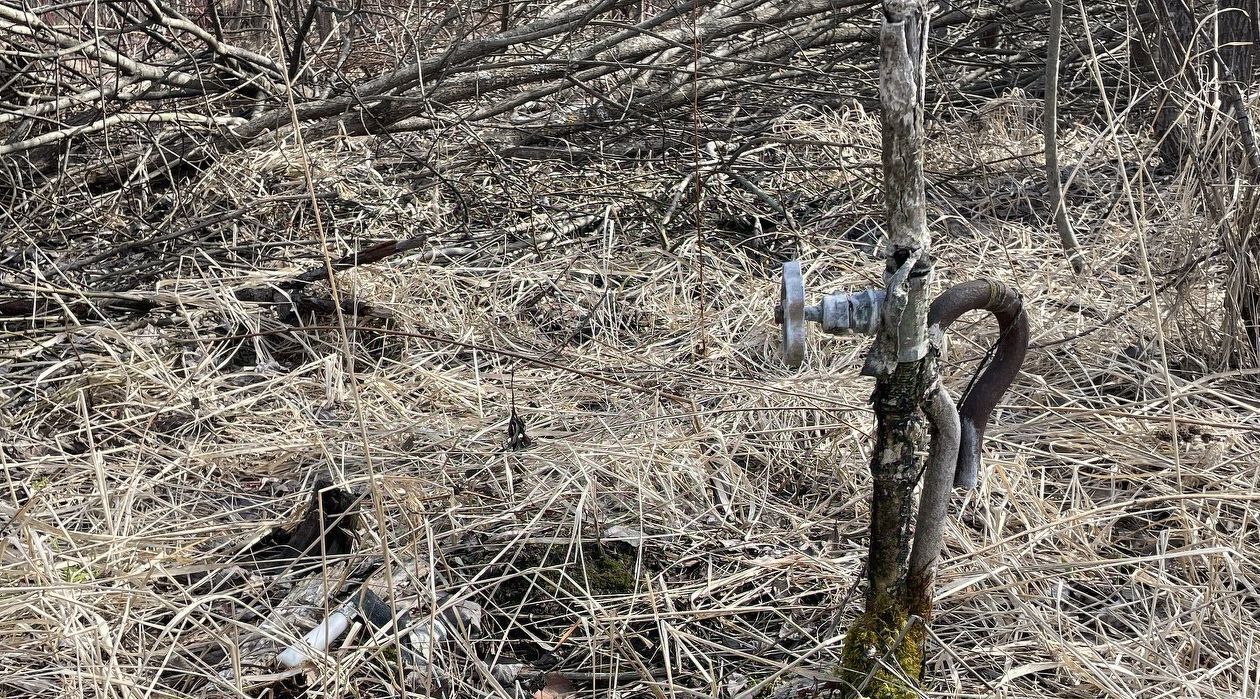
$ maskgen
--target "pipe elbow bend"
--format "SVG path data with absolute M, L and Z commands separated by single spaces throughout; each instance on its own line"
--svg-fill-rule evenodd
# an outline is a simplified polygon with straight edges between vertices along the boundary
M 1011 287 L 999 281 L 988 279 L 980 279 L 962 283 L 950 288 L 935 299 L 929 308 L 928 323 L 935 349 L 939 351 L 940 341 L 951 324 L 968 311 L 981 310 L 992 314 L 998 323 L 999 336 L 993 361 L 980 373 L 958 406 L 961 435 L 954 481 L 955 487 L 974 488 L 977 481 L 985 429 L 995 407 L 1017 375 L 1024 362 L 1029 342 L 1028 320 L 1020 295 Z

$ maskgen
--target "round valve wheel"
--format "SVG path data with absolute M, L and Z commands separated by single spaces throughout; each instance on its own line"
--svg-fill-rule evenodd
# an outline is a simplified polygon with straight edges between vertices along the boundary
M 800 261 L 790 261 L 783 263 L 780 295 L 782 351 L 785 363 L 790 367 L 797 368 L 803 363 L 805 344 L 804 293 Z

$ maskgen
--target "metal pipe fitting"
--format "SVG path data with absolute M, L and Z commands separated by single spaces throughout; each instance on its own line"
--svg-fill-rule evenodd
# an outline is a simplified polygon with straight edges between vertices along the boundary
M 954 486 L 971 489 L 975 487 L 986 425 L 997 403 L 1022 367 L 1029 340 L 1028 320 L 1018 292 L 1000 282 L 982 279 L 956 285 L 938 296 L 927 311 L 928 338 L 900 336 L 898 361 L 913 361 L 925 355 L 929 343 L 932 350 L 939 353 L 944 333 L 958 317 L 972 310 L 986 311 L 997 319 L 999 336 L 993 361 L 979 373 L 958 405 L 960 430 Z M 871 335 L 878 330 L 884 306 L 891 303 L 883 290 L 867 290 L 855 293 L 826 295 L 818 305 L 805 306 L 803 284 L 799 262 L 785 263 L 779 305 L 775 310 L 775 319 L 782 327 L 784 359 L 789 366 L 796 368 L 803 362 L 806 322 L 816 322 L 830 335 L 857 333 Z M 906 275 L 902 283 L 928 283 L 926 276 L 916 277 L 910 273 L 913 264 L 906 264 L 897 273 Z

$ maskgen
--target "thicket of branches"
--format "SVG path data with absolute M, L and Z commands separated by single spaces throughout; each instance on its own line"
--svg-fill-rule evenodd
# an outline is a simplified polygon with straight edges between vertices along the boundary
M 167 3 L 151 1 L 96 3 L 86 1 L 0 9 L 0 32 L 17 50 L 4 58 L 1 89 L 6 185 L 20 191 L 64 177 L 93 188 L 125 187 L 176 176 L 214 156 L 291 134 L 296 123 L 307 141 L 333 135 L 438 131 L 460 142 L 476 127 L 476 139 L 501 156 L 560 145 L 579 134 L 597 130 L 603 142 L 642 147 L 643 128 L 685 125 L 696 106 L 705 112 L 704 133 L 752 124 L 797 103 L 830 106 L 857 98 L 874 105 L 870 84 L 877 64 L 875 2 L 818 0 L 787 5 L 762 1 L 654 3 L 632 0 L 550 3 L 419 3 L 391 2 L 267 4 L 256 0 Z M 1044 3 L 1018 0 L 953 8 L 935 19 L 939 101 L 999 95 L 1013 88 L 1038 89 L 1044 42 Z M 1093 35 L 1072 41 L 1063 58 L 1077 74 L 1090 58 L 1112 56 L 1129 41 L 1134 17 L 1120 8 L 1092 10 Z M 1104 87 L 1118 87 L 1128 74 L 1120 65 L 1102 65 Z M 659 145 L 681 145 L 676 128 Z M 733 108 L 743 108 L 734 124 L 725 119 Z
M 179 186 L 219 158 L 268 143 L 310 143 L 332 136 L 385 135 L 380 161 L 422 174 L 412 189 L 440 186 L 465 167 L 509 157 L 583 159 L 607 166 L 617 158 L 700 158 L 696 144 L 726 143 L 728 153 L 709 166 L 720 170 L 756 144 L 763 125 L 791 109 L 875 103 L 877 3 L 861 0 L 662 2 L 633 0 L 427 3 L 396 0 L 262 0 L 90 1 L 0 6 L 0 35 L 9 49 L 0 53 L 0 192 L 7 229 L 20 232 L 5 254 L 33 245 L 49 251 L 81 236 L 101 236 L 113 243 L 84 253 L 76 244 L 63 266 L 97 269 L 115 291 L 149 283 L 153 277 L 114 275 L 127 253 L 177 251 L 199 239 L 168 230 L 207 222 L 178 220 Z M 1255 342 L 1254 240 L 1247 235 L 1255 202 L 1252 189 L 1228 190 L 1230 182 L 1252 182 L 1260 160 L 1246 115 L 1255 25 L 1242 2 L 1196 3 L 1150 0 L 1137 5 L 1089 3 L 1067 8 L 1061 62 L 1061 115 L 1154 126 L 1160 168 L 1194 173 L 1220 230 L 1214 238 L 1240 263 L 1229 308 Z M 1043 1 L 945 3 L 934 20 L 929 106 L 937 123 L 966 116 L 969 104 L 1018 92 L 1037 98 L 1044 89 L 1047 6 Z M 106 209 L 123 220 L 106 224 L 99 216 Z

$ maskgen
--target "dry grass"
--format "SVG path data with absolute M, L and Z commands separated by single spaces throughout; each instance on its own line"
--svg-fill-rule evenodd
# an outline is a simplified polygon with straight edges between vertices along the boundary
M 227 290 L 300 272 L 321 228 L 294 203 L 263 208 L 223 235 L 242 251 L 236 258 L 189 252 L 158 289 L 175 302 L 141 320 L 89 321 L 7 335 L 0 360 L 3 495 L 0 499 L 0 696 L 137 697 L 257 695 L 259 686 L 233 672 L 233 649 L 260 625 L 231 602 L 259 592 L 256 578 L 214 594 L 184 590 L 167 575 L 199 564 L 221 564 L 261 528 L 287 519 L 320 473 L 364 495 L 360 557 L 382 556 L 413 573 L 394 601 L 419 620 L 462 599 L 482 605 L 483 619 L 434 652 L 458 696 L 502 696 L 486 666 L 552 652 L 584 696 L 759 696 L 788 679 L 831 674 L 846 624 L 859 608 L 867 508 L 871 384 L 857 375 L 865 340 L 813 337 L 804 371 L 782 369 L 772 317 L 778 260 L 800 254 L 810 294 L 876 283 L 882 266 L 867 254 L 878 219 L 878 122 L 855 111 L 784 118 L 776 135 L 846 146 L 771 143 L 738 161 L 773 169 L 758 184 L 792 212 L 799 230 L 758 228 L 750 211 L 770 220 L 767 205 L 724 176 L 707 176 L 703 246 L 684 196 L 668 226 L 658 227 L 686 163 L 583 167 L 525 162 L 486 165 L 458 182 L 473 215 L 465 236 L 446 191 L 412 200 L 390 171 L 378 183 L 363 157 L 373 142 L 251 154 L 210 172 L 189 199 L 207 205 L 302 190 L 302 162 L 309 157 L 317 188 L 343 197 L 320 221 L 334 256 L 395 231 L 434 230 L 433 250 L 340 274 L 340 290 L 394 312 L 393 335 L 313 330 L 282 338 L 271 312 L 238 302 Z M 1218 307 L 1222 270 L 1214 264 L 1152 305 L 1143 269 L 1160 282 L 1183 262 L 1193 207 L 1177 181 L 1124 190 L 1110 151 L 1087 153 L 1098 132 L 1067 133 L 1062 159 L 1086 162 L 1068 197 L 1093 273 L 1077 280 L 1058 252 L 1041 192 L 1037 117 L 1019 96 L 933 139 L 929 165 L 941 281 L 991 275 L 1018 286 L 1030 306 L 1036 347 L 991 428 L 979 491 L 958 496 L 947 530 L 926 692 L 947 697 L 1257 697 L 1260 398 L 1254 371 L 1213 369 L 1211 317 L 1187 317 L 1187 310 Z M 314 696 L 389 696 L 409 682 L 393 654 L 359 635 L 355 647 L 342 649 L 299 679 Z M 956 392 L 988 345 L 984 326 L 957 331 L 945 370 Z M 536 446 L 516 454 L 502 449 L 512 394 Z M 1147 215 L 1137 227 L 1113 200 L 1131 195 Z

